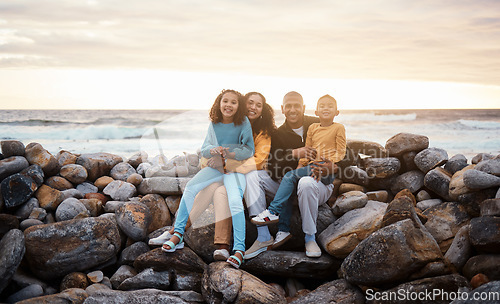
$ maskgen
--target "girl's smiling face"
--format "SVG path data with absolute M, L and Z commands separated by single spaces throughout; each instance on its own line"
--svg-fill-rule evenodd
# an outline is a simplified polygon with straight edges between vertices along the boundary
M 251 123 L 252 122 L 261 116 L 264 104 L 262 98 L 257 94 L 253 94 L 248 98 L 246 106 L 247 106 L 247 116 Z
M 223 119 L 223 123 L 231 123 L 238 109 L 238 97 L 235 93 L 228 92 L 223 95 L 220 102 L 220 108 L 222 115 Z

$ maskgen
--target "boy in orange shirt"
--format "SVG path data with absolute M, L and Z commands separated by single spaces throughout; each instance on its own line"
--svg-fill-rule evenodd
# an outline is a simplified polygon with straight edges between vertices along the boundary
M 320 118 L 320 123 L 315 123 L 310 126 L 307 133 L 306 146 L 310 147 L 317 150 L 317 155 L 315 160 L 301 159 L 296 170 L 289 171 L 283 178 L 275 196 L 269 207 L 251 220 L 255 225 L 267 225 L 279 222 L 279 215 L 285 206 L 293 192 L 300 178 L 307 176 L 312 176 L 317 182 L 321 182 L 326 185 L 331 184 L 334 179 L 334 164 L 338 162 L 344 158 L 346 151 L 346 140 L 345 129 L 343 125 L 332 120 L 339 114 L 336 100 L 329 95 L 324 95 L 318 101 L 315 113 Z M 310 257 L 320 257 L 321 251 L 315 241 L 315 230 L 312 234 L 305 231 L 306 237 L 306 255 Z

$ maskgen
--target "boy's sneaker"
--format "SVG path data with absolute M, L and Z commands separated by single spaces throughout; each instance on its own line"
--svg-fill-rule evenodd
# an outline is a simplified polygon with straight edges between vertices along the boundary
M 251 222 L 256 225 L 268 225 L 276 223 L 278 223 L 279 219 L 279 216 L 272 213 L 267 209 L 266 209 L 259 214 L 251 219 Z
M 290 232 L 280 231 L 278 231 L 274 242 L 272 246 L 272 249 L 275 249 L 279 247 L 285 243 L 292 238 L 292 236 Z

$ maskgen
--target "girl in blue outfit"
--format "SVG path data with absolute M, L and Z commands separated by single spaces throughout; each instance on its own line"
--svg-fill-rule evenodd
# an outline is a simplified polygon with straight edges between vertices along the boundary
M 254 144 L 251 125 L 246 115 L 246 108 L 243 97 L 239 92 L 232 90 L 223 90 L 216 99 L 210 111 L 210 118 L 211 122 L 204 142 L 201 149 L 201 153 L 203 157 L 209 158 L 208 167 L 202 169 L 188 182 L 182 197 L 174 226 L 174 234 L 171 239 L 163 244 L 162 251 L 171 252 L 184 247 L 183 234 L 196 194 L 212 183 L 222 181 L 226 188 L 233 226 L 233 249 L 235 253 L 226 261 L 237 268 L 242 264 L 245 248 L 245 217 L 242 199 L 246 184 L 244 174 L 224 171 L 223 166 L 225 159 L 246 160 L 254 155 Z

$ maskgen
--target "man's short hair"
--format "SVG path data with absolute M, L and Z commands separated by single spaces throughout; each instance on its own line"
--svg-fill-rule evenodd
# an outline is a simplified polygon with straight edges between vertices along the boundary
M 285 103 L 285 100 L 290 99 L 299 99 L 301 103 L 303 103 L 303 99 L 302 95 L 295 91 L 291 91 L 286 94 L 285 95 L 283 99 L 283 103 Z

